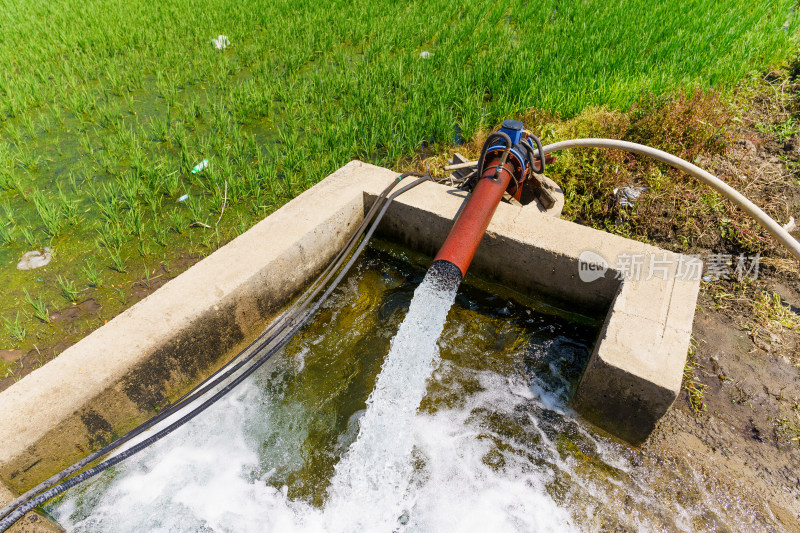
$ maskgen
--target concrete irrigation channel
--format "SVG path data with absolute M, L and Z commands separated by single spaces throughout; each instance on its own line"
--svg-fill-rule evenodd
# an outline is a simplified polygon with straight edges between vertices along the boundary
M 340 250 L 382 190 L 398 177 L 397 172 L 357 161 L 352 161 L 199 263 L 0 394 L 0 440 L 0 480 L 7 488 L 0 495 L 0 503 L 26 490 L 145 421 L 224 364 L 258 334 L 257 325 L 276 315 L 314 279 Z M 559 219 L 531 205 L 499 204 L 473 260 L 471 271 L 521 292 L 537 292 L 568 303 L 571 308 L 606 315 L 596 342 L 571 403 L 574 410 L 596 427 L 635 446 L 642 444 L 675 400 L 680 389 L 700 282 L 698 260 Z M 429 181 L 394 200 L 379 228 L 382 237 L 429 255 L 436 254 L 463 206 L 468 193 Z M 40 522 L 23 527 L 50 527 L 40 518 L 29 514 Z

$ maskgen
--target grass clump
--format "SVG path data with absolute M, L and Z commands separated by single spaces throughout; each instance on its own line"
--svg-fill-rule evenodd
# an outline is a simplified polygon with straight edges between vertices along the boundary
M 769 331 L 780 331 L 784 329 L 800 333 L 800 310 L 794 308 L 789 304 L 778 294 L 769 290 L 758 290 L 752 299 L 752 312 L 759 326 Z
M 57 281 L 60 288 L 64 297 L 69 301 L 73 303 L 77 302 L 78 298 L 79 292 L 73 282 L 61 276 L 62 275 L 57 275 Z
M 83 268 L 83 272 L 88 282 L 91 287 L 97 288 L 101 286 L 101 280 L 100 273 L 97 268 L 94 262 L 87 261 Z
M 718 198 L 684 174 L 646 157 L 610 149 L 586 149 L 563 152 L 549 174 L 566 192 L 564 213 L 566 218 L 629 237 L 647 241 L 659 240 L 675 242 L 684 249 L 701 244 L 711 244 L 711 239 L 699 242 L 697 226 L 716 225 L 728 209 L 719 210 L 705 201 Z M 551 128 L 555 139 L 589 137 L 604 137 L 622 139 L 652 146 L 693 162 L 700 156 L 710 157 L 723 153 L 731 141 L 732 105 L 715 90 L 698 91 L 688 94 L 679 94 L 671 98 L 649 95 L 637 102 L 625 113 L 598 108 L 570 120 L 558 122 Z M 614 198 L 614 189 L 623 186 L 647 187 L 647 193 L 630 208 L 620 208 Z
M 696 340 L 692 337 L 687 355 L 687 361 L 685 365 L 682 384 L 682 388 L 687 394 L 688 401 L 691 408 L 694 413 L 699 413 L 706 410 L 705 399 L 705 393 L 707 386 L 700 381 L 697 375 L 697 368 L 702 368 L 695 358 L 697 347 Z
M 17 366 L 18 366 L 16 362 L 10 362 L 0 361 L 0 378 L 5 378 L 14 376 L 14 372 Z
M 27 334 L 27 331 L 20 319 L 19 312 L 17 312 L 13 320 L 3 316 L 4 327 L 6 332 L 10 339 L 17 342 L 22 342 L 25 338 Z
M 35 317 L 46 324 L 51 322 L 47 307 L 42 298 L 40 293 L 35 299 L 30 295 L 27 289 L 23 289 L 25 296 L 25 300 L 32 309 Z
M 40 190 L 33 193 L 32 197 L 36 210 L 44 225 L 47 233 L 50 237 L 54 237 L 58 236 L 64 222 L 64 217 L 57 204 L 48 199 Z

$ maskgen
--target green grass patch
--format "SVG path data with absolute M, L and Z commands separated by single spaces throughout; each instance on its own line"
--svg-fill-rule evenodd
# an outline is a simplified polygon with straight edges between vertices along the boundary
M 85 297 L 99 299 L 103 315 L 85 326 L 94 327 L 126 306 L 134 283 L 163 267 L 206 255 L 354 157 L 394 167 L 426 151 L 461 140 L 468 142 L 501 120 L 536 107 L 567 118 L 593 105 L 625 110 L 647 93 L 692 95 L 695 88 L 724 88 L 787 57 L 795 50 L 797 29 L 792 0 L 742 2 L 691 0 L 678 6 L 634 0 L 623 4 L 597 0 L 582 2 L 390 2 L 386 0 L 319 2 L 196 1 L 150 2 L 0 0 L 4 24 L 0 57 L 0 316 L 13 316 L 22 308 L 27 333 L 22 348 L 48 343 L 65 332 L 59 324 L 46 324 L 46 315 Z M 643 136 L 662 132 L 674 139 L 681 117 L 665 124 L 648 114 L 659 106 L 657 95 L 634 122 Z M 21 272 L 14 267 L 24 251 L 45 246 L 55 249 L 54 261 L 43 269 Z M 221 33 L 230 36 L 230 48 L 217 51 L 209 40 Z M 572 212 L 580 212 L 581 191 L 570 198 Z M 209 168 L 194 174 L 190 169 L 206 158 Z M 578 170 L 568 185 L 580 187 Z
M 703 368 L 697 361 L 695 357 L 697 349 L 696 341 L 693 336 L 690 341 L 690 346 L 687 355 L 687 360 L 684 369 L 682 384 L 682 388 L 687 394 L 688 401 L 691 408 L 694 413 L 706 412 L 705 393 L 707 386 L 701 382 L 697 375 L 697 368 Z

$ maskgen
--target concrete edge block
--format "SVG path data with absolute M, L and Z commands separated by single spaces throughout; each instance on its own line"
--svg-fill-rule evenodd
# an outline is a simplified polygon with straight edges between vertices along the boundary
M 650 280 L 646 281 L 623 281 L 606 317 L 588 364 L 583 373 L 572 401 L 573 407 L 585 418 L 602 429 L 634 445 L 641 445 L 653 430 L 657 422 L 667 411 L 679 394 L 691 336 L 691 328 L 699 287 L 699 280 Z
M 319 272 L 342 246 L 370 203 L 399 174 L 388 169 L 352 161 L 68 350 L 59 357 L 0 394 L 0 409 L 12 415 L 0 420 L 0 477 L 21 492 L 153 415 L 154 409 L 177 397 L 226 361 L 254 335 L 253 326 L 277 312 Z M 583 250 L 599 250 L 606 254 L 670 252 L 518 207 L 500 204 L 474 261 L 475 271 L 517 289 L 561 296 L 580 310 L 610 310 L 573 403 L 588 420 L 634 442 L 643 434 L 632 431 L 630 424 L 643 419 L 641 428 L 650 428 L 674 399 L 681 376 L 669 369 L 671 379 L 658 381 L 633 363 L 635 350 L 626 342 L 626 327 L 634 318 L 644 320 L 648 337 L 666 339 L 652 356 L 665 358 L 671 370 L 685 353 L 699 284 L 674 284 L 660 293 L 671 298 L 666 314 L 657 305 L 638 307 L 637 298 L 652 285 L 637 285 L 617 279 L 620 271 L 611 266 L 605 276 L 589 283 L 580 280 L 579 266 Z M 396 200 L 387 213 L 381 230 L 420 251 L 435 254 L 464 202 L 464 192 L 426 182 Z M 608 407 L 591 383 L 611 384 L 618 408 L 630 407 L 629 425 L 603 419 L 622 416 Z M 640 418 L 635 409 L 643 409 L 652 416 Z M 643 393 L 649 380 L 653 395 Z M 204 349 L 209 355 L 204 359 L 196 354 Z M 652 407 L 630 406 L 633 401 Z

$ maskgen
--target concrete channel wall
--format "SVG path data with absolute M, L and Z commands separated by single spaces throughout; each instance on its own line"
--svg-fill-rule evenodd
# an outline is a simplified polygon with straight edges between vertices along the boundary
M 0 480 L 19 494 L 150 417 L 225 362 L 257 334 L 256 326 L 277 313 L 331 261 L 382 189 L 398 176 L 391 170 L 353 161 L 298 197 L 231 242 L 0 394 Z M 475 272 L 520 290 L 542 292 L 571 303 L 575 310 L 607 311 L 605 322 L 572 404 L 588 421 L 633 444 L 641 444 L 678 395 L 700 281 L 680 277 L 680 268 L 688 263 L 683 256 L 541 214 L 534 208 L 500 204 L 472 265 Z M 427 182 L 399 197 L 388 211 L 380 230 L 386 235 L 432 256 L 444 239 L 465 199 L 464 192 Z M 619 265 L 619 258 L 637 257 L 642 275 L 635 276 Z

